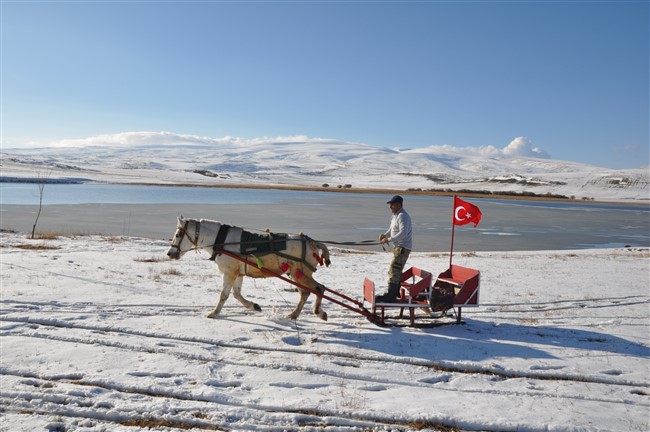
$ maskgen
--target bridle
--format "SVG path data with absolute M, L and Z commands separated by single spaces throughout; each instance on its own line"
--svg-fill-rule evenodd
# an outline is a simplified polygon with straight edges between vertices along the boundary
M 186 220 L 183 226 L 177 225 L 177 230 L 182 233 L 181 239 L 179 241 L 178 245 L 173 244 L 170 246 L 176 248 L 177 253 L 181 254 L 182 252 L 186 252 L 193 249 L 198 252 L 199 248 L 198 242 L 200 229 L 200 222 L 195 220 L 195 228 L 194 237 L 190 236 L 187 229 L 189 224 L 190 220 Z M 185 251 L 181 250 L 180 246 L 186 236 L 189 241 L 193 247 Z
M 184 221 L 184 225 L 177 224 L 177 232 L 170 248 L 175 248 L 176 250 L 175 254 L 180 255 L 193 249 L 198 253 L 203 248 L 207 247 L 199 245 L 199 235 L 201 227 L 201 221 L 199 220 L 189 219 Z M 218 255 L 220 255 L 224 248 L 226 236 L 231 226 L 223 224 L 221 224 L 212 246 L 212 253 L 210 260 L 214 261 Z M 180 247 L 186 237 L 191 244 L 193 246 L 186 250 L 182 250 Z M 194 236 L 192 237 L 188 231 L 189 222 L 194 222 Z M 179 238 L 178 245 L 174 244 L 178 236 Z M 232 244 L 240 244 L 238 242 Z

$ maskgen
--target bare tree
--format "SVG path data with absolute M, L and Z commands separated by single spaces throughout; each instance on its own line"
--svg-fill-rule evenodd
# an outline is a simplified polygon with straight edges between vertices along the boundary
M 49 171 L 46 175 L 42 175 L 39 173 L 37 185 L 39 190 L 39 206 L 36 218 L 33 227 L 31 234 L 31 239 L 35 239 L 35 234 L 37 223 L 42 211 L 43 198 L 45 186 L 47 182 L 47 177 L 48 179 L 52 171 Z

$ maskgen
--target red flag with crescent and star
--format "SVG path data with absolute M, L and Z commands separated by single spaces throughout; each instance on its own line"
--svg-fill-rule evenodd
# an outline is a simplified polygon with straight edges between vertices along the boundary
M 454 198 L 453 225 L 465 225 L 469 223 L 474 223 L 474 228 L 478 225 L 481 219 L 482 214 L 478 207 L 474 205 L 464 201 L 455 196 Z

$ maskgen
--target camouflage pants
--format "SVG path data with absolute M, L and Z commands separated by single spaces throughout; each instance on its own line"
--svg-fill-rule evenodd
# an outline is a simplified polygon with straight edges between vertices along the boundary
M 398 246 L 393 248 L 393 258 L 388 272 L 389 278 L 388 284 L 394 284 L 399 285 L 401 276 L 405 265 L 410 253 L 410 250 Z

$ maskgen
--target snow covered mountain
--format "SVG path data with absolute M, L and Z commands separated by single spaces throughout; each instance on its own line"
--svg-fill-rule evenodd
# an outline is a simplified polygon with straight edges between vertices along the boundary
M 494 147 L 464 148 L 443 146 L 409 149 L 392 149 L 357 143 L 300 136 L 269 138 L 245 139 L 229 137 L 213 138 L 162 132 L 131 132 L 99 136 L 79 140 L 63 140 L 49 147 L 24 149 L 3 149 L 0 181 L 28 180 L 47 177 L 48 181 L 91 181 L 121 183 L 137 183 L 227 185 L 305 186 L 315 187 L 389 189 L 397 191 L 419 190 L 484 191 L 516 194 L 555 195 L 585 199 L 650 202 L 648 168 L 615 170 L 574 162 L 550 159 L 542 150 L 533 147 L 526 137 L 518 137 L 502 150 Z

